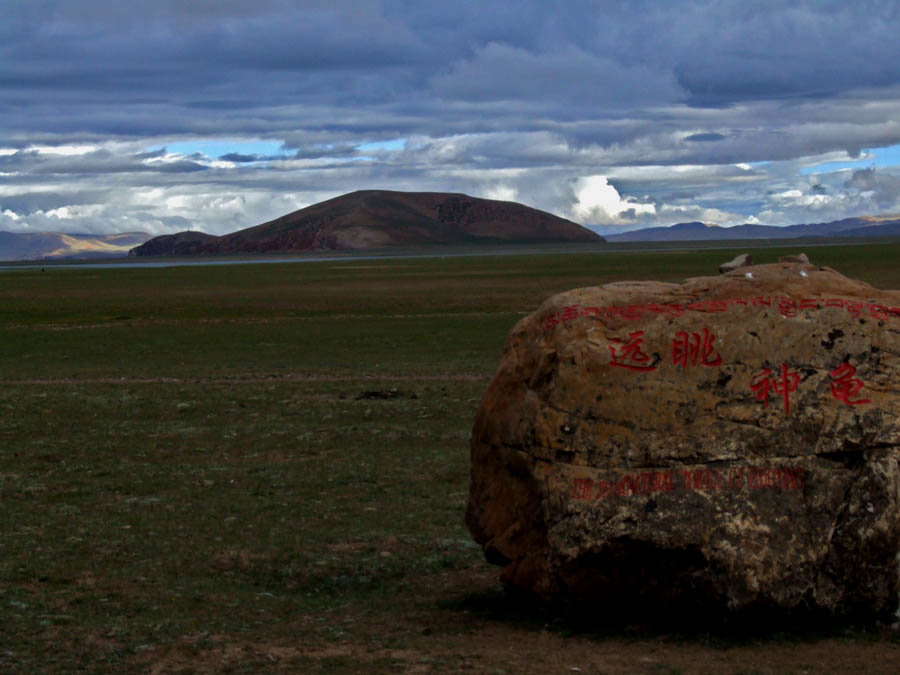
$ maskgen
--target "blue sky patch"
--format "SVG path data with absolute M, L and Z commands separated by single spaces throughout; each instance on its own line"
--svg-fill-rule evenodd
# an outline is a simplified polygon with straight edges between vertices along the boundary
M 379 141 L 363 143 L 358 146 L 358 149 L 363 152 L 394 151 L 403 149 L 405 143 L 405 139 L 395 139 L 387 141 Z
M 892 145 L 887 147 L 864 149 L 857 160 L 838 162 L 828 162 L 814 165 L 800 170 L 803 175 L 830 173 L 845 170 L 855 170 L 876 167 L 878 168 L 900 166 L 900 145 Z
M 188 155 L 199 153 L 212 159 L 218 158 L 228 154 L 254 155 L 265 156 L 282 155 L 287 156 L 282 150 L 282 143 L 275 141 L 265 141 L 257 140 L 253 141 L 239 140 L 210 140 L 208 141 L 184 141 L 165 144 L 164 146 L 155 146 L 148 149 L 149 153 L 166 147 L 167 152 Z

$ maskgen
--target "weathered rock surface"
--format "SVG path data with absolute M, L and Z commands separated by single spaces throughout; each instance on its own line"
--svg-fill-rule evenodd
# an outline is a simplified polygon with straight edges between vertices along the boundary
M 734 271 L 740 268 L 750 266 L 752 265 L 752 256 L 749 254 L 740 254 L 730 261 L 719 266 L 719 270 L 720 274 L 723 274 Z
M 472 479 L 466 522 L 490 561 L 503 566 L 501 580 L 551 603 L 584 610 L 601 623 L 682 612 L 707 618 L 812 615 L 824 618 L 887 618 L 897 609 L 900 517 L 900 291 L 880 291 L 825 268 L 795 263 L 747 267 L 723 276 L 691 279 L 682 285 L 631 281 L 557 294 L 511 330 L 500 367 L 481 404 L 472 437 Z
M 805 253 L 802 252 L 796 255 L 791 255 L 783 256 L 779 258 L 779 262 L 810 264 L 810 260 Z

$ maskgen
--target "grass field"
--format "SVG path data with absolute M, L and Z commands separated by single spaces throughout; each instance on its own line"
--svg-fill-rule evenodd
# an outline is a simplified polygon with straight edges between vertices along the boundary
M 899 650 L 892 630 L 871 629 L 827 636 L 798 634 L 723 640 L 631 632 L 603 635 L 576 633 L 563 619 L 518 606 L 507 598 L 462 524 L 468 485 L 468 437 L 479 400 L 499 360 L 504 337 L 515 322 L 557 291 L 626 279 L 672 280 L 712 273 L 739 250 L 520 255 L 143 269 L 22 268 L 0 272 L 0 672 L 577 672 L 823 672 L 823 663 L 858 672 L 895 672 Z M 900 288 L 900 243 L 805 249 L 813 261 L 884 288 Z M 796 249 L 754 250 L 756 262 L 770 262 Z

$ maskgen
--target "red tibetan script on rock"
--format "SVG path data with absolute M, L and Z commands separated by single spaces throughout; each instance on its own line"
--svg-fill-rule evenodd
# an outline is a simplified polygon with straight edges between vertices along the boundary
M 703 333 L 689 333 L 682 331 L 677 334 L 673 341 L 673 363 L 685 369 L 690 365 L 717 366 L 722 364 L 722 356 L 717 352 L 713 357 L 715 336 L 707 328 L 703 328 Z
M 869 403 L 871 399 L 853 398 L 857 396 L 864 385 L 862 381 L 854 377 L 856 373 L 856 368 L 848 363 L 845 363 L 829 373 L 833 381 L 830 384 L 832 394 L 834 398 L 839 400 L 850 406 Z
M 583 306 L 578 304 L 565 306 L 562 310 L 546 317 L 543 324 L 544 330 L 549 331 L 560 325 L 581 317 L 615 319 L 627 321 L 637 321 L 661 315 L 679 317 L 691 312 L 706 313 L 719 313 L 741 308 L 761 309 L 774 307 L 784 318 L 796 318 L 800 312 L 822 311 L 828 309 L 843 309 L 856 318 L 867 316 L 880 321 L 900 318 L 900 308 L 848 299 L 836 298 L 793 298 L 776 295 L 772 296 L 747 296 L 717 300 L 699 300 L 683 304 L 666 304 L 652 303 L 622 306 Z
M 787 364 L 782 364 L 780 376 L 772 376 L 772 371 L 767 368 L 757 375 L 751 383 L 750 388 L 756 392 L 756 399 L 763 402 L 768 409 L 770 392 L 783 395 L 785 416 L 789 415 L 789 395 L 796 391 L 801 377 L 795 372 L 790 371 Z
M 637 331 L 629 334 L 627 341 L 616 338 L 610 340 L 609 348 L 611 356 L 610 365 L 636 371 L 648 371 L 655 370 L 658 366 L 658 358 L 653 359 L 641 350 L 644 331 Z

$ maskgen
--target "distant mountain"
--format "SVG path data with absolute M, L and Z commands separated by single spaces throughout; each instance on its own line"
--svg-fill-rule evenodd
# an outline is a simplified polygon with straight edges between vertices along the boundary
M 606 239 L 611 242 L 694 241 L 753 239 L 785 239 L 805 237 L 828 237 L 832 236 L 873 237 L 900 236 L 900 215 L 856 217 L 821 223 L 793 225 L 782 227 L 747 224 L 731 227 L 696 222 L 680 223 L 672 226 L 647 228 L 614 235 L 607 235 Z
M 606 239 L 611 242 L 622 241 L 644 242 L 651 241 L 693 241 L 733 239 L 763 238 L 770 236 L 769 231 L 776 228 L 750 224 L 728 228 L 715 224 L 709 224 L 697 221 L 693 221 L 669 226 L 648 228 L 615 235 L 607 235 Z
M 201 252 L 205 244 L 218 239 L 216 236 L 197 231 L 184 231 L 174 234 L 157 236 L 145 242 L 130 251 L 128 255 L 171 255 L 173 251 L 177 251 L 181 255 L 189 255 Z
M 900 236 L 900 220 L 859 227 L 841 231 L 840 235 L 850 237 L 873 237 Z
M 107 235 L 81 234 L 68 234 L 56 232 L 21 233 L 0 231 L 0 260 L 42 260 L 65 259 L 87 259 L 125 256 L 135 246 L 145 242 L 153 236 L 142 232 L 135 232 Z
M 603 242 L 602 237 L 576 223 L 518 203 L 477 198 L 455 193 L 406 192 L 367 190 L 351 193 L 307 207 L 268 222 L 219 237 L 194 232 L 155 238 L 133 250 L 132 255 L 171 255 L 265 253 L 318 250 L 345 250 L 441 244 L 535 242 Z

